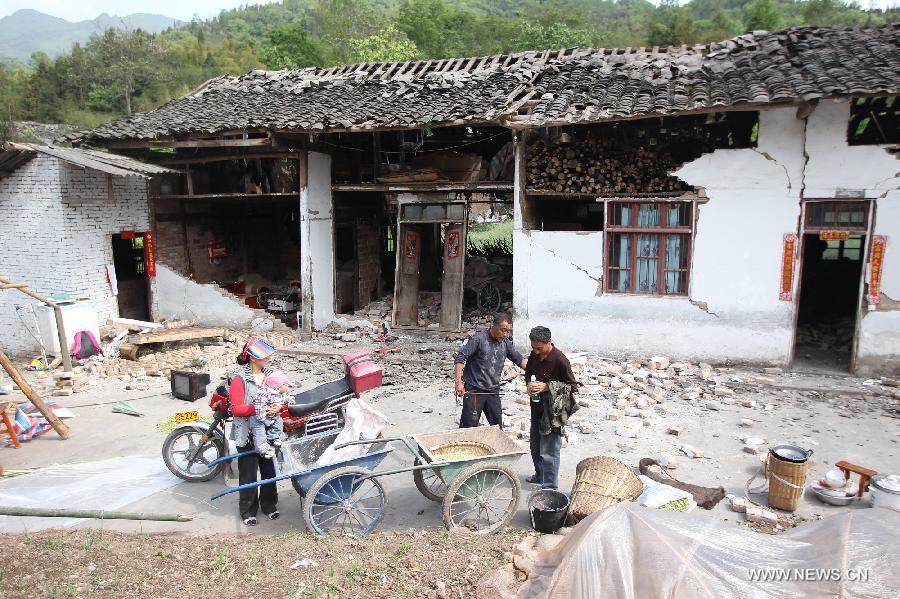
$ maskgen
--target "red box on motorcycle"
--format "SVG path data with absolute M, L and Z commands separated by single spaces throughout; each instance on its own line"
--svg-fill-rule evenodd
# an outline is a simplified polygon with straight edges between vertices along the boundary
M 354 392 L 357 394 L 382 386 L 382 369 L 374 360 L 371 353 L 367 352 L 360 352 L 343 356 L 345 367 L 346 375 Z

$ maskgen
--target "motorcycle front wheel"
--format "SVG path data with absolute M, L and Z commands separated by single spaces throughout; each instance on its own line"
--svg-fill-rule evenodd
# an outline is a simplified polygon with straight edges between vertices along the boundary
M 209 464 L 216 459 L 224 455 L 225 450 L 221 439 L 215 436 L 203 443 L 202 438 L 207 431 L 199 427 L 181 427 L 169 434 L 163 444 L 162 453 L 164 461 L 168 469 L 176 476 L 188 482 L 198 482 L 209 481 L 221 474 L 225 465 L 221 462 L 210 469 Z M 191 456 L 195 457 L 189 465 Z

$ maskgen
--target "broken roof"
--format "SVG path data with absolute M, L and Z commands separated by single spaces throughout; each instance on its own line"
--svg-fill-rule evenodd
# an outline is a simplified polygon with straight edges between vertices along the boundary
M 676 48 L 574 49 L 455 59 L 363 64 L 328 68 L 281 71 L 254 70 L 242 76 L 222 76 L 206 82 L 196 90 L 151 112 L 136 114 L 77 136 L 82 140 L 146 140 L 247 129 L 294 130 L 360 130 L 421 128 L 429 126 L 486 123 L 523 127 L 596 122 L 721 109 L 734 106 L 806 101 L 822 98 L 900 93 L 900 23 L 871 29 L 798 27 L 776 32 L 755 32 L 717 43 Z
M 38 152 L 58 158 L 70 164 L 110 174 L 116 176 L 137 176 L 146 178 L 157 174 L 176 173 L 177 171 L 156 165 L 143 162 L 127 157 L 96 150 L 77 148 L 69 148 L 31 144 L 9 143 L 0 144 L 0 179 L 10 174 L 19 167 L 32 159 Z

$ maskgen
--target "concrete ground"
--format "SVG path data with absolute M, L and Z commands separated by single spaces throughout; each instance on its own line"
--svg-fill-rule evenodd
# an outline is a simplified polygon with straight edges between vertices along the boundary
M 900 429 L 897 418 L 898 398 L 885 388 L 873 396 L 874 382 L 834 375 L 787 374 L 761 377 L 758 370 L 722 370 L 716 375 L 729 378 L 738 392 L 736 405 L 671 399 L 662 405 L 666 413 L 634 439 L 617 436 L 614 431 L 623 423 L 605 420 L 612 402 L 599 395 L 592 407 L 580 410 L 577 416 L 593 425 L 594 433 L 574 432 L 563 450 L 560 489 L 570 491 L 577 462 L 588 456 L 610 455 L 636 467 L 639 459 L 666 453 L 680 456 L 673 475 L 682 481 L 707 486 L 723 486 L 727 492 L 742 495 L 748 479 L 759 469 L 759 459 L 742 451 L 744 436 L 764 437 L 770 444 L 793 442 L 815 451 L 808 481 L 819 478 L 838 460 L 846 460 L 883 472 L 900 472 Z M 158 456 L 165 436 L 155 425 L 176 412 L 197 409 L 203 414 L 210 413 L 203 400 L 190 404 L 171 397 L 166 379 L 153 379 L 148 391 L 125 391 L 123 382 L 113 378 L 86 392 L 58 399 L 78 416 L 67 421 L 73 434 L 64 442 L 53 431 L 16 449 L 0 447 L 0 463 L 9 471 L 127 456 Z M 288 483 L 279 484 L 281 520 L 262 520 L 256 528 L 243 527 L 238 517 L 236 493 L 211 502 L 208 498 L 225 487 L 222 478 L 204 483 L 180 483 L 120 509 L 124 510 L 194 514 L 192 522 L 105 521 L 103 528 L 126 531 L 202 533 L 215 532 L 280 533 L 304 529 L 300 499 Z M 451 378 L 415 370 L 416 361 L 440 363 L 438 371 L 448 372 L 447 349 L 404 347 L 400 355 L 407 367 L 385 364 L 386 379 L 395 383 L 363 395 L 392 421 L 385 436 L 456 428 L 459 409 L 453 397 Z M 388 509 L 381 529 L 442 529 L 440 506 L 417 493 L 409 472 L 382 478 L 388 497 Z M 329 357 L 284 358 L 281 367 L 305 389 L 340 371 Z M 805 519 L 826 516 L 848 509 L 867 509 L 868 500 L 843 509 L 823 504 L 806 493 L 796 513 Z M 514 465 L 523 481 L 523 497 L 513 525 L 529 527 L 524 500 L 534 487 L 523 480 L 533 470 L 527 454 Z M 527 415 L 528 406 L 515 402 L 511 394 L 504 399 L 504 411 L 516 421 Z M 111 413 L 112 403 L 126 400 L 146 415 L 137 417 Z M 722 501 L 708 516 L 742 522 L 744 517 L 728 510 Z M 385 469 L 410 462 L 402 446 L 380 466 Z M 701 450 L 706 457 L 691 460 L 677 452 L 685 443 Z M 672 425 L 684 428 L 679 437 L 665 433 Z M 743 399 L 756 400 L 756 407 L 740 407 Z M 754 420 L 750 428 L 739 426 L 742 419 Z M 98 526 L 97 521 L 85 521 L 78 526 Z M 341 348 L 331 353 L 346 353 L 351 348 Z M 101 492 L 115 494 L 115 487 Z M 0 480 L 0 492 L 7 481 Z

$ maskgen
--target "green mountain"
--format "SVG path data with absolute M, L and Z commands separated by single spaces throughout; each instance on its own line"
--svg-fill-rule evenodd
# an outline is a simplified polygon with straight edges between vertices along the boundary
M 77 42 L 83 44 L 95 33 L 100 33 L 110 28 L 129 30 L 141 29 L 150 33 L 158 33 L 168 28 L 182 24 L 180 20 L 156 14 L 135 13 L 124 17 L 113 16 L 104 13 L 94 19 L 77 22 L 72 22 L 30 9 L 23 9 L 0 19 L 0 58 L 12 59 L 26 64 L 34 51 L 42 51 L 52 58 L 70 51 L 73 44 Z

